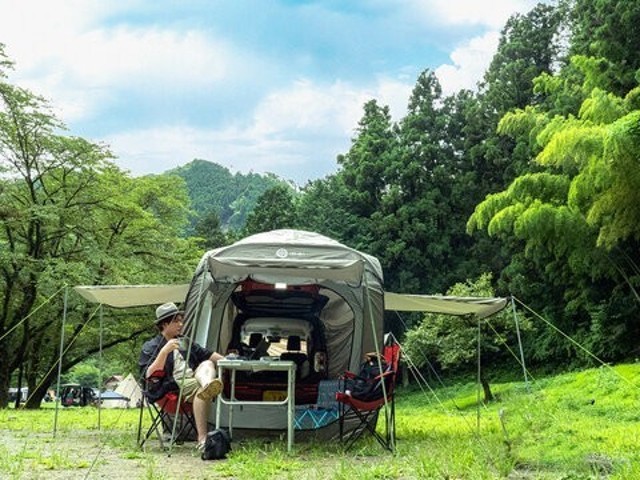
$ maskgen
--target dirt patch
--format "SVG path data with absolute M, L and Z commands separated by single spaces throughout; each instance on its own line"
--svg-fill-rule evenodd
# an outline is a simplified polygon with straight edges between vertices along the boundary
M 170 455 L 161 449 L 157 440 L 151 439 L 144 451 L 139 450 L 131 436 L 112 435 L 104 432 L 71 431 L 56 434 L 55 439 L 52 433 L 26 433 L 0 429 L 0 479 L 50 480 L 59 479 L 123 479 L 132 480 L 141 478 L 156 479 L 184 479 L 229 478 L 216 471 L 224 461 L 206 462 L 201 460 L 194 442 L 187 442 L 181 445 L 175 445 Z

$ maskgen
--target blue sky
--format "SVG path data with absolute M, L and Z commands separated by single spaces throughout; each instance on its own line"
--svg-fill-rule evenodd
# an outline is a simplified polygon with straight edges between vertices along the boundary
M 302 185 L 336 171 L 336 155 L 347 152 L 365 102 L 373 98 L 390 107 L 395 120 L 401 119 L 417 75 L 427 68 L 435 71 L 447 93 L 476 85 L 496 49 L 499 32 L 507 18 L 515 12 L 526 13 L 536 2 L 529 0 L 339 0 L 313 1 L 275 0 L 0 0 L 0 41 L 16 65 L 9 80 L 47 98 L 71 134 L 109 145 L 119 165 L 136 175 L 161 172 L 197 158 L 213 161 L 236 171 L 271 172 Z

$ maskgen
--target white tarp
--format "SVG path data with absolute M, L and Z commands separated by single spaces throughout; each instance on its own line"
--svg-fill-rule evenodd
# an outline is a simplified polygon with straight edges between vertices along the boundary
M 506 305 L 507 300 L 503 298 L 454 297 L 452 296 L 435 296 L 423 295 L 401 294 L 385 292 L 385 310 L 392 311 L 404 311 L 436 313 L 454 315 L 472 315 L 482 318 L 489 316 L 503 309 Z
M 503 298 L 459 297 L 404 294 L 385 292 L 385 311 L 408 311 L 438 313 L 454 315 L 476 315 L 482 318 L 492 315 L 505 307 L 507 299 Z M 176 284 L 174 285 L 123 285 L 101 286 L 78 286 L 73 289 L 91 302 L 119 308 L 149 305 L 157 305 L 167 302 L 183 303 L 190 284 Z
M 77 286 L 73 289 L 87 300 L 91 302 L 118 308 L 122 308 L 151 305 L 157 305 L 168 302 L 182 303 L 186 296 L 190 284 L 165 284 L 163 285 L 117 285 L 95 286 Z

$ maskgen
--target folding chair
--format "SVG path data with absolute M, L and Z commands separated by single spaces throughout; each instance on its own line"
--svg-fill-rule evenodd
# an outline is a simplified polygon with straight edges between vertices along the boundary
M 339 427 L 340 441 L 344 443 L 346 450 L 350 449 L 353 445 L 366 431 L 370 432 L 382 447 L 394 453 L 395 445 L 395 386 L 400 356 L 400 346 L 390 334 L 389 339 L 382 350 L 386 365 L 384 371 L 369 381 L 373 383 L 375 388 L 384 382 L 383 396 L 372 400 L 360 400 L 352 396 L 350 392 L 344 391 L 336 393 L 336 399 L 340 406 Z M 375 429 L 381 408 L 385 411 L 385 427 L 384 436 Z M 345 432 L 345 421 L 348 415 L 357 425 L 349 432 Z M 350 372 L 344 372 L 344 385 L 348 384 L 348 379 L 353 379 L 358 376 Z
M 150 402 L 146 394 L 146 389 L 143 387 L 143 398 L 140 406 L 140 410 L 137 439 L 140 448 L 142 448 L 151 435 L 156 432 L 161 448 L 165 448 L 163 435 L 167 432 L 173 432 L 174 417 L 179 416 L 176 420 L 178 423 L 173 441 L 175 443 L 189 436 L 192 432 L 196 432 L 196 427 L 192 404 L 183 400 L 178 406 L 179 395 L 179 391 L 169 392 L 155 402 Z M 143 438 L 141 438 L 142 428 L 142 419 L 145 406 L 152 420 L 151 426 L 149 428 Z M 164 371 L 159 371 L 153 373 L 152 377 L 164 377 Z

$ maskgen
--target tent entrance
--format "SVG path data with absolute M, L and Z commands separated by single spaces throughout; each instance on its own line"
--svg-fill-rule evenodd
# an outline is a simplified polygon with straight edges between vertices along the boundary
M 230 295 L 229 306 L 234 313 L 231 328 L 231 336 L 226 346 L 221 344 L 224 352 L 246 359 L 285 360 L 293 361 L 296 365 L 295 403 L 299 405 L 316 403 L 319 383 L 329 377 L 328 365 L 332 362 L 329 347 L 336 348 L 327 337 L 323 317 L 337 318 L 335 311 L 323 312 L 328 304 L 339 302 L 338 298 L 318 284 L 277 286 L 273 284 L 259 283 L 249 280 L 240 283 L 237 289 Z M 248 372 L 237 372 L 235 394 L 237 400 L 252 401 L 269 401 L 280 400 L 286 396 L 287 383 L 286 372 L 268 371 Z M 353 313 L 349 308 L 342 313 L 343 335 L 347 344 L 353 342 Z M 229 394 L 229 380 L 224 378 L 225 394 Z M 329 295 L 334 297 L 332 302 Z

